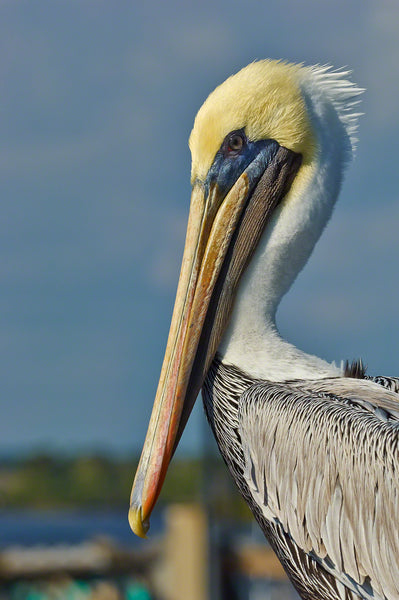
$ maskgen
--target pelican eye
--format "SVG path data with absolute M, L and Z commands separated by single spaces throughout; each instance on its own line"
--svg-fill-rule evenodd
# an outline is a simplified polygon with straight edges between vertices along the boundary
M 246 138 L 245 133 L 241 130 L 237 130 L 239 131 L 234 131 L 228 134 L 225 139 L 224 144 L 225 153 L 228 155 L 235 155 L 240 153 L 244 147 L 246 143 Z

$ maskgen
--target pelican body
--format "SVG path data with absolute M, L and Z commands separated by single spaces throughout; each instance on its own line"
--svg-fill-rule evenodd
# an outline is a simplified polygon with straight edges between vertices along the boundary
M 205 410 L 222 455 L 241 492 L 299 594 L 305 599 L 341 599 L 393 600 L 399 598 L 399 379 L 367 376 L 359 363 L 340 367 L 303 352 L 282 339 L 274 322 L 278 304 L 307 260 L 330 217 L 339 192 L 344 169 L 353 154 L 357 122 L 356 107 L 361 90 L 347 80 L 348 74 L 321 67 L 306 67 L 275 61 L 258 61 L 229 78 L 212 93 L 198 112 L 190 138 L 192 158 L 192 195 L 186 241 L 172 322 L 152 415 L 132 491 L 129 519 L 134 532 L 144 537 L 170 461 L 201 387 Z

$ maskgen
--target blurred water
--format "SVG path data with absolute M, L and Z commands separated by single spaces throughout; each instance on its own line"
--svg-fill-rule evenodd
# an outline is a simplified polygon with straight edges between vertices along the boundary
M 0 510 L 0 549 L 10 545 L 25 546 L 67 544 L 77 544 L 104 535 L 120 545 L 138 548 L 140 544 L 146 544 L 130 531 L 125 511 L 81 510 L 51 510 L 47 511 L 23 510 Z M 8 584 L 0 585 L 0 600 L 47 600 L 57 598 L 57 600 L 109 600 L 151 600 L 146 583 L 134 581 L 130 579 L 107 576 L 106 578 L 79 581 L 68 578 L 60 579 L 56 591 L 54 581 L 45 579 L 31 583 L 23 580 Z M 295 600 L 299 598 L 289 583 L 284 581 L 270 581 L 246 577 L 237 573 L 231 577 L 231 585 L 235 592 L 234 596 L 244 600 Z M 233 536 L 237 540 L 241 538 L 264 542 L 263 535 L 254 527 L 244 527 L 240 535 Z M 162 512 L 156 512 L 151 519 L 151 533 L 154 538 L 163 532 Z M 213 598 L 220 600 L 221 591 L 217 585 L 212 590 Z
M 122 545 L 137 546 L 143 542 L 131 532 L 127 518 L 127 511 L 66 510 L 61 511 L 7 510 L 0 510 L 0 547 L 11 545 L 18 545 L 29 546 L 41 544 L 76 544 L 100 536 L 106 536 Z M 162 531 L 162 518 L 160 513 L 155 513 L 151 520 L 151 537 L 155 537 Z

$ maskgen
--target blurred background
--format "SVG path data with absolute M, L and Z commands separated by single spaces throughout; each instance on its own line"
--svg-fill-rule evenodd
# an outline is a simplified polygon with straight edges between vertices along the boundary
M 0 449 L 0 599 L 75 598 L 193 600 L 296 598 L 230 483 L 208 433 L 200 401 L 194 411 L 170 471 L 148 543 L 136 539 L 128 528 L 126 515 L 131 484 L 149 418 L 167 335 L 182 251 L 190 194 L 190 159 L 187 142 L 195 113 L 214 86 L 251 61 L 266 57 L 351 68 L 354 80 L 365 89 L 356 160 L 348 171 L 334 217 L 307 266 L 280 308 L 278 322 L 283 335 L 304 350 L 335 361 L 362 357 L 371 374 L 398 374 L 399 331 L 397 258 L 399 209 L 396 159 L 399 153 L 399 5 L 393 1 L 246 0 L 111 2 L 101 0 L 0 0 L 0 370 L 1 392 Z M 190 574 L 186 588 L 176 580 L 182 572 Z

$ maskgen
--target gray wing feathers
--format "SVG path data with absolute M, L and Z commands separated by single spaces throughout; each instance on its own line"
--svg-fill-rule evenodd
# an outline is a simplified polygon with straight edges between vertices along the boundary
M 377 377 L 372 379 L 365 379 L 335 378 L 304 382 L 293 382 L 294 385 L 311 394 L 318 393 L 323 393 L 330 396 L 335 395 L 343 401 L 348 400 L 352 401 L 379 417 L 382 420 L 394 420 L 399 421 L 399 394 L 395 391 L 397 383 L 396 378 L 387 378 Z
M 375 376 L 377 377 L 369 376 L 365 375 L 365 379 L 367 379 L 373 381 L 381 386 L 382 386 L 394 392 L 399 393 L 399 378 L 397 377 Z
M 398 395 L 371 381 L 337 379 L 285 384 L 264 382 L 254 385 L 242 395 L 239 408 L 239 428 L 245 459 L 245 477 L 254 500 L 269 520 L 279 522 L 300 548 L 317 560 L 341 582 L 364 598 L 396 600 L 399 596 L 399 479 L 398 474 L 399 410 Z M 383 419 L 377 412 L 383 410 Z

